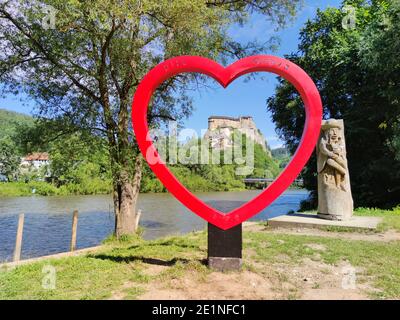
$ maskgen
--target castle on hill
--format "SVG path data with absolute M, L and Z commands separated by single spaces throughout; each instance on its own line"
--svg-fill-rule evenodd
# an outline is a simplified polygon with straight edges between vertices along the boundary
M 266 139 L 261 132 L 257 127 L 252 117 L 250 116 L 241 116 L 237 118 L 224 116 L 212 116 L 208 118 L 208 129 L 206 133 L 205 138 L 210 139 L 210 144 L 212 148 L 224 149 L 233 146 L 232 135 L 235 129 L 237 130 L 253 140 L 255 143 L 259 144 L 267 151 L 269 150 Z

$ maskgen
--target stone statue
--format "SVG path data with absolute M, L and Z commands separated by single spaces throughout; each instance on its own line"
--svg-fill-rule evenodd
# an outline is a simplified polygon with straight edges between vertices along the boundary
M 322 127 L 320 136 L 317 146 L 318 193 L 318 217 L 331 220 L 348 220 L 352 217 L 353 211 L 353 201 L 351 192 L 349 172 L 347 162 L 343 120 L 330 119 L 322 122 Z

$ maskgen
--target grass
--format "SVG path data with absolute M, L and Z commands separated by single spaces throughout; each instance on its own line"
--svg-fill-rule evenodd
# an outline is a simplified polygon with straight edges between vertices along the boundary
M 169 279 L 180 276 L 188 268 L 193 268 L 198 272 L 204 272 L 208 269 L 202 265 L 200 258 L 205 254 L 205 237 L 198 235 L 187 235 L 183 237 L 174 237 L 148 242 L 135 237 L 121 241 L 116 241 L 111 238 L 107 239 L 105 246 L 101 251 L 83 256 L 78 256 L 59 259 L 52 259 L 18 267 L 10 270 L 0 270 L 0 300 L 5 299 L 108 299 L 126 283 L 134 284 L 123 290 L 125 298 L 134 299 L 140 294 L 144 292 L 144 285 L 150 281 L 159 278 Z M 42 283 L 46 277 L 43 267 L 51 265 L 56 271 L 56 286 L 55 290 L 43 289 Z M 152 264 L 157 264 L 169 266 L 167 272 L 153 277 L 146 274 L 147 267 Z
M 32 195 L 32 189 L 28 184 L 15 182 L 11 183 L 0 182 L 0 196 L 14 196 L 12 197 L 21 196 L 27 196 Z
M 105 194 L 110 194 L 112 190 L 110 181 L 97 178 L 85 180 L 85 183 L 79 184 L 68 184 L 58 187 L 50 183 L 42 181 L 31 181 L 27 183 L 23 182 L 0 182 L 0 197 L 11 197 L 26 196 L 39 195 L 44 196 L 61 195 L 82 195 Z
M 362 268 L 365 272 L 364 276 L 373 276 L 374 280 L 374 285 L 382 291 L 372 295 L 376 298 L 400 298 L 400 253 L 400 247 L 398 242 L 384 243 L 326 238 L 310 236 L 304 236 L 258 233 L 245 233 L 245 238 L 249 239 L 248 245 L 257 253 L 256 261 L 260 263 L 267 263 L 271 264 L 280 262 L 282 255 L 285 256 L 285 263 L 295 266 L 299 264 L 305 258 L 313 259 L 317 252 L 322 262 L 329 264 L 337 264 L 342 261 L 348 261 L 352 266 Z M 323 245 L 328 249 L 320 250 L 310 248 L 307 244 L 311 243 Z M 265 242 L 270 243 L 266 248 Z
M 390 229 L 394 229 L 395 230 L 400 231 L 400 206 L 399 206 L 391 210 L 387 210 L 372 208 L 357 208 L 354 213 L 355 215 L 360 216 L 367 216 L 382 217 L 383 221 L 378 225 L 378 231 L 381 232 L 386 231 Z
M 146 288 L 154 283 L 163 283 L 167 285 L 173 279 L 181 279 L 185 274 L 202 281 L 211 272 L 203 263 L 207 255 L 206 232 L 199 232 L 180 236 L 170 237 L 152 241 L 145 241 L 137 237 L 129 237 L 120 242 L 108 237 L 103 250 L 91 254 L 54 260 L 47 260 L 19 267 L 11 270 L 0 270 L 0 299 L 107 299 L 116 294 L 125 299 L 135 299 L 147 290 Z M 273 265 L 281 262 L 284 256 L 284 263 L 294 268 L 300 264 L 304 258 L 314 259 L 317 253 L 320 260 L 327 264 L 338 264 L 343 261 L 348 261 L 352 266 L 362 268 L 362 277 L 372 278 L 372 285 L 380 291 L 370 293 L 372 298 L 400 298 L 400 247 L 398 242 L 391 243 L 348 240 L 308 236 L 274 234 L 266 232 L 244 232 L 244 249 L 253 253 L 245 262 L 246 269 L 252 271 L 257 270 L 251 265 Z M 52 290 L 42 289 L 42 282 L 45 276 L 42 272 L 45 265 L 52 265 L 56 271 L 56 288 Z M 156 274 L 148 273 L 153 266 L 164 266 L 163 271 Z M 324 250 L 310 248 L 309 243 L 323 245 Z

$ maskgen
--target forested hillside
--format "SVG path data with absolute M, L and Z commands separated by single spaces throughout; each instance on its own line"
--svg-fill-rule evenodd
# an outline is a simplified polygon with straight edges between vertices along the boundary
M 33 125 L 34 121 L 31 116 L 15 112 L 3 109 L 0 108 L 0 140 L 5 137 L 11 137 L 15 135 L 17 128 L 28 125 Z
M 110 161 L 104 138 L 71 126 L 68 134 L 60 135 L 58 129 L 61 124 L 54 120 L 37 120 L 29 116 L 6 110 L 0 110 L 0 162 L 3 164 L 0 169 L 0 174 L 10 182 L 0 184 L 0 195 L 23 195 L 31 193 L 32 188 L 38 194 L 44 195 L 67 194 L 87 194 L 108 193 L 112 190 Z M 245 189 L 243 180 L 246 176 L 235 174 L 240 165 L 226 164 L 220 164 L 206 165 L 180 164 L 170 165 L 171 169 L 180 181 L 192 191 L 227 191 Z M 273 158 L 260 145 L 254 144 L 254 170 L 246 177 L 269 178 L 275 178 L 280 172 L 280 161 Z M 48 168 L 21 172 L 19 168 L 21 157 L 31 152 L 47 152 L 50 156 L 50 163 Z M 165 192 L 165 189 L 145 163 L 141 187 L 141 192 Z M 178 147 L 183 150 L 191 146 L 183 144 Z M 246 154 L 245 146 L 241 153 Z

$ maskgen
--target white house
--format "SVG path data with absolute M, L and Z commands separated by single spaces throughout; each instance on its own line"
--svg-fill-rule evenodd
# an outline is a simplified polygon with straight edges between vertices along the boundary
M 41 167 L 49 164 L 49 154 L 45 152 L 41 153 L 33 153 L 26 156 L 21 159 L 21 165 L 20 163 L 21 168 L 33 168 L 37 169 L 41 168 Z

